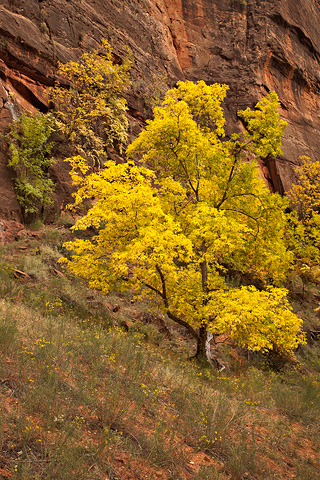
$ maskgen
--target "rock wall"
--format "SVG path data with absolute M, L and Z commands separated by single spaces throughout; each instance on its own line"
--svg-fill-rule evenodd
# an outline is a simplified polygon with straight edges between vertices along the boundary
M 276 90 L 281 101 L 281 116 L 289 122 L 283 141 L 283 156 L 261 165 L 261 170 L 272 189 L 282 192 L 290 188 L 294 175 L 294 165 L 299 164 L 299 155 L 308 155 L 315 160 L 319 158 L 320 144 L 319 92 L 320 88 L 319 60 L 320 56 L 320 6 L 316 0 L 71 0 L 0 0 L 0 130 L 5 130 L 6 126 L 15 114 L 15 108 L 47 111 L 46 89 L 55 81 L 57 61 L 65 62 L 78 59 L 82 52 L 97 47 L 102 37 L 108 39 L 113 46 L 116 58 L 123 56 L 127 44 L 135 56 L 135 65 L 132 72 L 133 84 L 127 96 L 130 108 L 131 135 L 135 135 L 141 126 L 141 119 L 149 115 L 148 98 L 153 92 L 172 86 L 179 79 L 200 80 L 226 83 L 230 86 L 225 105 L 225 111 L 228 124 L 228 133 L 240 127 L 237 111 L 247 106 L 252 106 L 270 90 Z M 0 153 L 0 211 L 2 216 L 19 218 L 20 212 L 13 194 L 12 174 L 6 167 L 6 152 L 3 144 Z M 57 203 L 62 206 L 68 191 L 65 173 L 61 164 L 54 174 L 62 177 L 63 186 L 58 188 Z

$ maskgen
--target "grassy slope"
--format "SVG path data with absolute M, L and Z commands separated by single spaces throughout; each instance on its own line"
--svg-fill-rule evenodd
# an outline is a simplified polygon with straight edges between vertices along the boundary
M 141 322 L 147 305 L 132 303 L 130 296 L 111 296 L 106 298 L 57 272 L 58 247 L 61 243 L 64 230 L 47 229 L 35 238 L 30 238 L 2 248 L 0 266 L 0 478 L 64 480 L 115 479 L 246 479 L 257 480 L 298 478 L 302 480 L 319 479 L 320 440 L 319 423 L 320 414 L 319 345 L 306 346 L 296 361 L 277 373 L 267 367 L 265 359 L 256 357 L 249 360 L 237 348 L 221 347 L 221 356 L 230 366 L 231 373 L 225 374 L 207 369 L 188 361 L 193 346 L 180 329 L 168 324 L 170 330 Z M 312 325 L 317 323 L 312 304 L 306 309 L 307 303 L 295 305 Z M 29 275 L 20 274 L 15 268 Z

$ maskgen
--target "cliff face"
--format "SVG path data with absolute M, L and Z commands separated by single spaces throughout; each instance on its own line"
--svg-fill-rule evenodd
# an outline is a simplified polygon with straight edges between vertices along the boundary
M 247 106 L 252 106 L 271 89 L 277 92 L 282 103 L 281 116 L 289 123 L 283 141 L 283 156 L 260 166 L 271 187 L 281 192 L 289 188 L 294 177 L 293 166 L 299 163 L 299 155 L 306 155 L 318 160 L 320 148 L 320 95 L 320 75 L 319 70 L 320 48 L 320 6 L 316 0 L 75 0 L 2 0 L 0 7 L 0 127 L 2 131 L 15 113 L 16 105 L 30 110 L 39 109 L 45 111 L 47 103 L 45 89 L 54 83 L 57 61 L 77 60 L 83 51 L 97 47 L 101 38 L 107 38 L 113 46 L 116 57 L 122 57 L 126 44 L 132 49 L 136 62 L 132 72 L 133 84 L 128 96 L 130 110 L 132 135 L 137 132 L 143 118 L 149 113 L 145 99 L 154 91 L 172 85 L 179 79 L 204 80 L 209 83 L 217 82 L 226 83 L 230 86 L 225 109 L 229 132 L 241 127 L 236 112 Z M 12 185 L 6 164 L 6 154 L 4 146 L 0 153 L 0 211 L 6 217 L 19 216 L 19 208 L 12 193 Z M 54 173 L 60 181 L 56 199 L 61 202 L 67 190 L 65 174 L 61 166 Z

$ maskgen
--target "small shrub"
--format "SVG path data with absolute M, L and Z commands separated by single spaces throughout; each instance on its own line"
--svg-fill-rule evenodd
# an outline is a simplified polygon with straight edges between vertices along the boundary
M 58 229 L 54 228 L 47 228 L 45 232 L 45 237 L 46 241 L 48 244 L 53 246 L 58 245 L 61 239 L 61 235 Z
M 238 7 L 240 7 L 242 9 L 246 7 L 247 5 L 247 1 L 245 0 L 231 0 L 231 6 L 235 8 Z
M 16 174 L 15 187 L 17 199 L 22 208 L 23 214 L 34 213 L 41 211 L 44 205 L 52 204 L 52 195 L 54 188 L 54 182 L 49 178 L 48 171 L 54 160 L 51 156 L 52 145 L 50 138 L 53 129 L 50 125 L 51 122 L 48 116 L 39 113 L 33 117 L 29 117 L 26 113 L 23 113 L 19 120 L 13 122 L 10 127 L 10 131 L 7 136 L 7 141 L 9 145 L 10 157 L 8 166 L 13 168 Z
M 43 226 L 43 221 L 40 219 L 36 219 L 29 225 L 29 229 L 32 230 L 36 231 L 41 229 Z
M 44 22 L 43 21 L 40 25 L 40 29 L 41 33 L 46 34 L 50 33 L 49 32 L 49 30 L 47 24 Z

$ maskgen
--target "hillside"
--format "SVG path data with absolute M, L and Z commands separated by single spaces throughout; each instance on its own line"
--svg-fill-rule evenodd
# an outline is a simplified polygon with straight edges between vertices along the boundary
M 319 475 L 320 446 L 319 441 L 320 385 L 319 344 L 310 337 L 308 345 L 301 347 L 294 357 L 285 359 L 248 353 L 232 345 L 218 345 L 218 356 L 227 368 L 220 372 L 189 360 L 196 345 L 168 320 L 148 312 L 148 305 L 133 300 L 131 294 L 103 296 L 65 275 L 57 262 L 61 254 L 61 243 L 70 236 L 63 224 L 67 219 L 60 218 L 60 226 L 24 231 L 20 240 L 1 248 L 0 389 L 0 479 L 60 479 L 66 480 L 113 479 L 189 479 L 250 480 L 316 479 Z M 305 328 L 315 329 L 319 321 L 313 310 L 320 300 L 317 291 L 310 285 L 302 298 L 301 285 L 295 285 L 293 302 L 296 312 L 305 319 Z
M 2 0 L 0 10 L 0 480 L 272 480 L 320 478 L 320 209 L 319 114 L 320 8 L 318 0 Z

